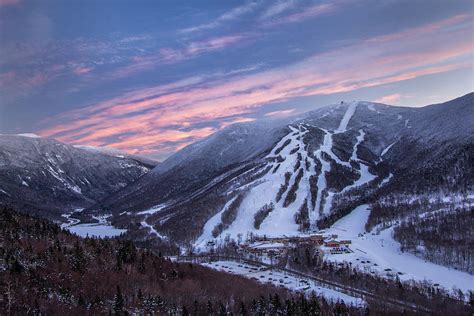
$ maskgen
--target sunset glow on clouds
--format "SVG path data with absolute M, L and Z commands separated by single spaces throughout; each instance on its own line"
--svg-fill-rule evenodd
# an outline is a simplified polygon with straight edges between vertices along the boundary
M 452 12 L 449 16 L 425 17 L 424 22 L 401 27 L 370 35 L 348 33 L 345 38 L 323 37 L 325 31 L 318 23 L 330 24 L 348 16 L 347 8 L 351 11 L 362 10 L 366 1 L 339 1 L 319 3 L 291 1 L 286 3 L 251 2 L 232 8 L 222 9 L 213 17 L 187 27 L 175 25 L 172 38 L 162 37 L 163 44 L 157 45 L 161 38 L 154 34 L 141 34 L 122 36 L 120 41 L 72 40 L 74 50 L 69 50 L 59 41 L 54 47 L 67 57 L 62 66 L 57 59 L 53 62 L 63 67 L 48 65 L 42 78 L 24 86 L 31 100 L 38 100 L 37 89 L 49 89 L 61 96 L 61 100 L 50 99 L 57 107 L 47 103 L 54 115 L 38 116 L 34 132 L 69 143 L 111 147 L 162 159 L 187 145 L 231 124 L 249 122 L 259 118 L 291 115 L 313 109 L 317 98 L 332 98 L 337 101 L 342 94 L 354 93 L 358 98 L 398 104 L 405 94 L 392 89 L 390 93 L 381 92 L 388 85 L 394 87 L 408 80 L 423 80 L 432 76 L 473 69 L 473 13 Z M 17 86 L 22 79 L 12 62 L 0 62 L 7 71 L 0 72 L 0 87 Z M 294 33 L 299 24 L 305 24 L 306 30 L 312 26 L 321 43 L 308 41 L 307 34 Z M 13 95 L 6 98 L 10 105 L 28 97 Z M 41 67 L 32 66 L 30 70 L 30 82 L 36 70 L 41 75 Z M 20 57 L 9 57 L 4 60 L 13 60 Z

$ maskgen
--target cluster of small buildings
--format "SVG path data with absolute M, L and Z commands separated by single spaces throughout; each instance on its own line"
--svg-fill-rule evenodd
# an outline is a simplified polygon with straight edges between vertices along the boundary
M 323 253 L 328 252 L 332 254 L 339 254 L 352 252 L 348 246 L 351 244 L 351 240 L 337 240 L 338 236 L 333 234 L 334 235 L 312 234 L 314 235 L 270 237 L 264 236 L 255 236 L 252 242 L 240 244 L 239 247 L 238 252 L 260 256 L 264 256 L 274 258 L 278 258 L 285 255 L 288 251 L 288 250 L 303 244 L 309 245 L 308 244 L 317 246 Z

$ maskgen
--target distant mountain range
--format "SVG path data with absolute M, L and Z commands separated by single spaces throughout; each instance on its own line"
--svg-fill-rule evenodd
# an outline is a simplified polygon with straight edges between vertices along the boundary
M 344 102 L 323 107 L 311 112 L 283 119 L 234 124 L 183 149 L 155 167 L 148 161 L 131 156 L 97 150 L 89 147 L 77 148 L 48 139 L 23 136 L 0 136 L 0 203 L 16 204 L 19 208 L 41 211 L 45 215 L 65 213 L 74 208 L 86 208 L 80 215 L 84 219 L 100 214 L 112 213 L 111 222 L 142 238 L 155 234 L 181 243 L 188 242 L 199 245 L 209 240 L 250 233 L 272 235 L 294 234 L 327 227 L 357 206 L 394 194 L 472 193 L 474 180 L 474 92 L 448 102 L 418 108 L 400 107 L 368 102 Z

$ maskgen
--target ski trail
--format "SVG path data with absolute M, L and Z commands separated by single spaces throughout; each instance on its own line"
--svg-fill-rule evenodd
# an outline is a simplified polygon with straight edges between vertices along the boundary
M 155 234 L 158 237 L 162 239 L 167 239 L 167 237 L 162 235 L 157 231 L 156 230 L 153 226 L 147 223 L 146 220 L 148 217 L 147 215 L 144 220 L 140 223 L 142 227 L 144 227 L 150 229 L 149 235 Z
M 215 239 L 213 238 L 212 232 L 215 226 L 216 226 L 221 222 L 221 218 L 222 214 L 231 204 L 237 197 L 237 194 L 236 196 L 229 200 L 220 211 L 210 218 L 206 223 L 203 228 L 203 231 L 201 235 L 197 240 L 194 245 L 197 247 L 204 247 L 207 242 L 207 241 Z
M 396 142 L 394 142 L 391 144 L 382 151 L 380 156 L 382 157 L 383 156 L 387 153 Z
M 341 133 L 346 131 L 347 129 L 348 124 L 350 120 L 354 114 L 356 110 L 358 103 L 359 102 L 351 102 L 348 107 L 340 123 L 338 128 L 336 129 L 335 133 Z
M 325 135 L 323 143 L 319 149 L 315 153 L 316 157 L 319 159 L 322 165 L 321 173 L 318 177 L 318 190 L 315 209 L 321 211 L 322 193 L 327 187 L 325 172 L 330 172 L 331 168 L 330 163 L 329 163 L 322 159 L 322 151 L 326 153 L 339 164 L 346 166 L 351 167 L 349 162 L 342 161 L 332 152 L 333 143 L 332 136 L 346 131 L 350 120 L 354 114 L 357 108 L 358 102 L 351 102 L 343 116 L 337 129 L 333 133 L 325 130 L 324 129 Z M 334 193 L 329 191 L 326 198 L 322 212 L 328 214 L 330 210 Z M 357 143 L 354 147 L 355 149 L 363 140 L 365 134 L 361 129 L 361 135 L 358 136 Z M 353 152 L 352 156 L 358 157 Z
M 357 141 L 353 148 L 353 151 L 350 159 L 354 161 L 358 161 L 359 159 L 357 155 L 357 150 L 358 146 L 362 143 L 365 137 L 365 133 L 361 128 L 359 131 L 359 134 L 356 139 Z
M 322 158 L 322 151 L 326 152 L 328 148 L 332 147 L 332 133 L 326 130 L 322 130 L 326 133 L 323 140 L 323 143 L 317 151 L 316 149 L 315 155 L 322 165 L 321 171 L 318 177 L 317 185 L 318 189 L 317 195 L 316 199 L 315 210 L 319 211 L 321 207 L 321 201 L 322 193 L 326 188 L 326 180 L 325 173 L 331 170 L 330 164 Z

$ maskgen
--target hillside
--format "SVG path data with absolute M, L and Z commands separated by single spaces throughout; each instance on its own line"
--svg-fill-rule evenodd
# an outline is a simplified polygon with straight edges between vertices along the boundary
M 60 219 L 60 215 L 79 208 L 84 208 L 93 204 L 136 180 L 156 165 L 148 161 L 144 162 L 131 157 L 118 157 L 97 151 L 90 151 L 77 148 L 54 140 L 31 135 L 0 135 L 0 205 L 7 205 L 54 219 Z
M 142 314 L 207 315 L 222 315 L 227 313 L 256 315 L 261 314 L 326 314 L 339 313 L 361 315 L 365 312 L 342 304 L 329 304 L 321 298 L 298 296 L 272 286 L 259 284 L 252 280 L 192 264 L 179 264 L 147 251 L 136 248 L 130 241 L 113 239 L 82 239 L 61 230 L 59 226 L 44 220 L 20 214 L 3 208 L 0 212 L 0 287 L 2 291 L 0 314 L 19 315 L 32 314 L 63 315 L 67 314 L 94 315 L 112 314 L 117 315 Z

